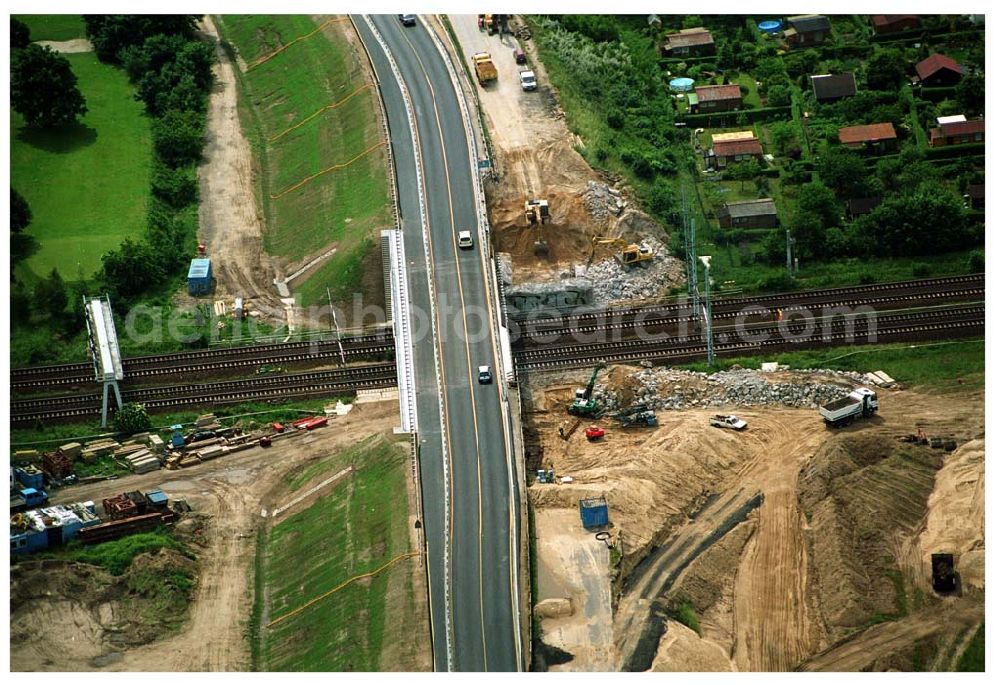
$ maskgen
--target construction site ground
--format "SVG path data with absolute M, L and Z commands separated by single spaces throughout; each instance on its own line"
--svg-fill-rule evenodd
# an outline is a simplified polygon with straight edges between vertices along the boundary
M 558 435 L 581 375 L 563 372 L 537 376 L 528 381 L 525 422 L 537 432 L 543 458 L 528 468 L 553 468 L 556 478 L 571 476 L 571 484 L 531 484 L 528 493 L 535 515 L 539 600 L 569 597 L 573 613 L 540 621 L 544 643 L 574 655 L 557 670 L 659 670 L 780 671 L 797 670 L 950 670 L 984 619 L 984 396 L 982 390 L 936 394 L 915 389 L 879 390 L 879 414 L 840 430 L 827 429 L 817 410 L 777 406 L 717 407 L 657 412 L 659 427 L 622 428 L 608 418 L 593 421 L 608 431 L 602 441 L 587 442 L 582 425 L 565 441 Z M 608 501 L 612 538 L 624 554 L 616 572 L 608 568 L 604 543 L 582 529 L 577 507 L 579 499 L 603 495 Z M 931 587 L 930 553 L 954 552 L 961 589 L 955 596 L 938 596 Z M 954 452 L 901 442 L 897 437 L 916 433 L 918 425 L 930 436 L 950 437 L 959 444 Z M 744 433 L 710 427 L 709 418 L 718 413 L 736 413 L 750 424 Z M 634 367 L 615 367 L 608 375 L 607 387 L 621 391 Z M 682 606 L 696 613 L 700 634 L 673 620 Z M 835 384 L 839 379 L 815 373 L 809 380 Z M 612 614 L 613 630 L 604 629 Z M 613 612 L 603 597 L 613 598 Z
M 257 534 L 263 511 L 271 511 L 291 503 L 295 496 L 288 494 L 288 475 L 380 432 L 392 439 L 392 429 L 399 415 L 397 402 L 360 403 L 345 416 L 332 419 L 329 427 L 274 443 L 269 449 L 255 448 L 179 470 L 164 470 L 57 490 L 53 502 L 99 501 L 124 491 L 161 489 L 172 499 L 185 498 L 194 511 L 176 525 L 197 555 L 197 577 L 186 619 L 177 632 L 165 639 L 125 649 L 109 640 L 116 627 L 109 605 L 122 598 L 106 596 L 106 587 L 95 584 L 88 593 L 67 594 L 54 591 L 51 596 L 28 603 L 12 612 L 11 666 L 15 670 L 75 671 L 80 670 L 130 671 L 247 671 L 251 666 L 248 628 L 254 601 L 254 563 Z M 320 473 L 304 482 L 296 495 L 308 494 L 291 508 L 294 512 L 329 494 L 332 485 L 313 489 L 331 474 Z M 413 637 L 428 653 L 418 653 L 411 663 L 401 663 L 398 668 L 418 670 L 430 663 L 429 646 Z M 397 621 L 397 603 L 386 607 L 387 626 Z M 79 584 L 49 579 L 55 589 L 64 586 L 79 588 Z M 425 592 L 421 573 L 413 576 L 418 592 Z M 386 649 L 402 651 L 387 641 Z
M 619 217 L 613 213 L 598 217 L 587 206 L 588 183 L 614 185 L 592 169 L 574 147 L 580 142 L 568 128 L 554 91 L 530 41 L 521 41 L 510 35 L 489 35 L 478 28 L 476 15 L 447 15 L 464 53 L 459 56 L 471 69 L 471 54 L 488 51 L 498 71 L 498 79 L 483 87 L 474 82 L 493 149 L 493 163 L 499 179 L 485 184 L 495 250 L 512 255 L 513 283 L 554 280 L 591 261 L 593 236 L 611 235 L 631 242 L 650 236 L 666 244 L 664 232 L 628 200 L 627 190 L 622 196 L 628 205 Z M 529 199 L 548 200 L 552 221 L 542 226 L 529 227 L 524 216 L 524 202 Z M 663 273 L 663 286 L 675 285 L 680 277 L 679 262 L 658 259 L 655 268 Z M 539 87 L 534 92 L 521 91 L 519 70 L 533 69 Z M 593 253 L 594 262 L 613 257 L 615 247 L 600 244 Z M 512 51 L 520 46 L 528 56 L 529 64 L 517 65 Z M 535 242 L 541 238 L 548 242 L 548 256 L 536 255 Z

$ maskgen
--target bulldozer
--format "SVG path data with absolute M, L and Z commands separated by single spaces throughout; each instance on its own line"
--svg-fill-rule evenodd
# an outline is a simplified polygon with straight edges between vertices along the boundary
M 658 426 L 658 421 L 654 412 L 650 410 L 646 404 L 640 403 L 623 410 L 610 418 L 612 418 L 619 421 L 623 428 L 634 426 L 641 426 L 654 427 Z
M 604 236 L 595 236 L 592 240 L 592 250 L 588 263 L 593 260 L 594 253 L 598 245 L 610 245 L 617 248 L 616 257 L 623 265 L 630 266 L 642 263 L 652 259 L 654 255 L 651 248 L 644 244 L 626 243 L 624 239 Z

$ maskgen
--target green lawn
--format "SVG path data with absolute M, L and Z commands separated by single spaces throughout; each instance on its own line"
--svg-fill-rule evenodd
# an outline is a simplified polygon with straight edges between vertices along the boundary
M 50 41 L 65 41 L 85 37 L 85 29 L 83 20 L 80 15 L 64 14 L 38 15 L 34 14 L 12 15 L 30 28 L 30 40 L 35 41 L 45 40 Z
M 267 222 L 265 249 L 296 264 L 337 242 L 339 251 L 329 264 L 295 286 L 303 305 L 326 302 L 326 285 L 336 292 L 353 289 L 358 276 L 349 268 L 358 249 L 374 247 L 376 231 L 393 225 L 384 147 L 377 147 L 382 139 L 371 90 L 364 87 L 367 83 L 357 56 L 347 43 L 335 36 L 335 26 L 309 36 L 319 26 L 307 16 L 226 16 L 219 21 L 224 36 L 251 67 L 239 77 L 244 98 L 243 120 L 262 171 L 258 196 Z M 285 45 L 290 47 L 253 67 L 258 61 Z
M 265 534 L 261 567 L 264 597 L 258 596 L 258 610 L 263 602 L 266 620 L 271 622 L 358 575 L 374 570 L 409 550 L 407 480 L 409 476 L 407 450 L 381 436 L 373 436 L 349 450 L 312 465 L 290 480 L 300 488 L 304 479 L 319 479 L 350 464 L 355 470 L 310 507 L 287 518 Z M 262 671 L 378 671 L 383 647 L 392 642 L 404 658 L 425 651 L 428 633 L 424 611 L 413 598 L 412 561 L 406 558 L 376 576 L 349 585 L 272 627 L 261 627 L 258 634 Z
M 35 276 L 45 276 L 55 267 L 67 281 L 90 276 L 99 268 L 101 255 L 116 247 L 126 235 L 138 238 L 144 233 L 151 161 L 151 143 L 149 125 L 123 71 L 99 62 L 93 53 L 66 54 L 87 103 L 88 111 L 77 126 L 51 132 L 28 130 L 20 115 L 12 111 L 10 121 L 11 149 L 11 185 L 25 197 L 31 207 L 33 219 L 28 231 L 39 243 L 39 249 L 18 266 L 18 273 L 29 282 Z

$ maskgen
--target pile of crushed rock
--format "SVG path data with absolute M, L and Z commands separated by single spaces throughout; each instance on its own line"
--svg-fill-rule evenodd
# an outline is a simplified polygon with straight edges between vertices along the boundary
M 710 374 L 684 370 L 662 368 L 644 369 L 630 376 L 634 381 L 634 403 L 645 403 L 650 410 L 670 410 L 717 406 L 730 406 L 745 407 L 773 405 L 801 408 L 814 408 L 845 396 L 854 387 L 865 385 L 867 380 L 861 373 L 820 369 L 804 369 L 784 373 L 781 380 L 769 381 L 765 373 L 735 366 L 730 369 Z M 593 393 L 610 413 L 622 408 L 620 394 L 598 383 Z M 790 373 L 795 380 L 787 380 Z M 817 380 L 821 375 L 825 380 Z
M 584 203 L 591 215 L 600 221 L 607 221 L 610 217 L 621 215 L 628 203 L 622 197 L 621 192 L 605 184 L 594 181 L 588 181 L 586 190 L 584 194 Z
M 593 263 L 588 267 L 578 266 L 576 275 L 586 278 L 593 283 L 596 302 L 607 303 L 623 300 L 646 299 L 661 296 L 666 289 L 684 281 L 684 266 L 682 261 L 671 256 L 667 246 L 655 238 L 645 237 L 642 242 L 652 250 L 654 257 L 643 265 L 633 266 L 624 266 L 614 256 Z

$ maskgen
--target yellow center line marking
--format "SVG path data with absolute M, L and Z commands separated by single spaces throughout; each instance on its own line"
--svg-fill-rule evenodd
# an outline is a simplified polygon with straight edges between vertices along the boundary
M 473 410 L 472 415 L 476 439 L 478 518 L 479 537 L 478 544 L 480 605 L 481 637 L 484 661 L 484 670 L 488 670 L 488 664 L 484 608 L 483 565 L 482 545 L 483 535 L 481 454 L 479 442 L 478 420 L 470 349 L 468 343 L 469 339 L 467 321 L 463 315 L 462 320 L 466 343 L 465 348 L 468 370 L 469 392 Z M 426 69 L 409 38 L 402 34 L 414 55 L 427 83 L 434 106 L 434 115 L 444 161 L 445 185 L 447 192 L 452 235 L 456 232 L 453 200 L 450 185 L 450 176 L 448 171 L 447 154 L 438 109 L 436 94 Z M 456 265 L 457 281 L 462 311 L 465 312 L 465 301 L 459 264 L 460 259 L 457 247 L 453 239 L 452 244 Z

